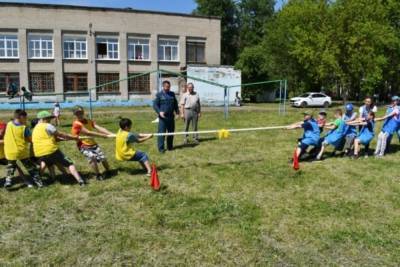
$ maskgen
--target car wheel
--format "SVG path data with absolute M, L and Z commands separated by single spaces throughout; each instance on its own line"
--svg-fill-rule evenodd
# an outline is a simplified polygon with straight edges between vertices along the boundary
M 323 108 L 329 108 L 329 104 L 330 106 L 329 102 L 325 102 L 323 106 L 325 107 Z
M 307 107 L 307 103 L 305 102 L 303 102 L 299 105 L 303 108 Z

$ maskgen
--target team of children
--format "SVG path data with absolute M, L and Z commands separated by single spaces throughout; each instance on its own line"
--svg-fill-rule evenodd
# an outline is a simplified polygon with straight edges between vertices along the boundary
M 60 106 L 56 104 L 56 109 L 53 114 L 47 111 L 38 112 L 36 119 L 32 120 L 31 127 L 27 126 L 27 112 L 19 109 L 14 112 L 14 119 L 7 123 L 0 122 L 0 165 L 6 165 L 7 172 L 4 187 L 8 188 L 12 186 L 15 172 L 23 179 L 28 187 L 43 187 L 42 177 L 46 167 L 54 178 L 55 166 L 64 174 L 70 173 L 80 185 L 84 186 L 85 182 L 77 170 L 72 160 L 59 149 L 58 142 L 63 141 L 75 141 L 81 154 L 86 157 L 98 180 L 102 180 L 110 173 L 110 167 L 106 157 L 101 148 L 94 139 L 95 137 L 106 138 L 115 138 L 115 158 L 120 161 L 138 161 L 150 177 L 151 171 L 149 159 L 145 153 L 134 149 L 133 144 L 140 143 L 152 138 L 152 135 L 131 133 L 132 121 L 123 117 L 119 122 L 120 130 L 115 134 L 86 117 L 83 107 L 77 106 L 73 109 L 74 119 L 72 125 L 71 134 L 61 132 L 50 122 L 56 118 L 55 124 L 59 125 Z M 379 118 L 375 118 L 376 107 L 372 104 L 371 98 L 366 98 L 365 105 L 360 108 L 360 114 L 358 118 L 352 104 L 346 104 L 344 115 L 341 109 L 334 110 L 334 122 L 327 123 L 327 116 L 326 112 L 320 112 L 316 121 L 311 112 L 305 112 L 303 121 L 289 125 L 287 129 L 304 128 L 303 137 L 299 139 L 295 154 L 297 160 L 307 153 L 317 160 L 322 160 L 326 147 L 333 146 L 334 152 L 344 150 L 344 154 L 358 159 L 361 150 L 361 146 L 365 146 L 365 155 L 368 155 L 369 145 L 374 137 L 375 121 L 384 121 L 382 128 L 378 136 L 375 152 L 375 157 L 383 157 L 394 133 L 400 133 L 400 118 L 399 97 L 394 96 L 385 116 Z M 29 172 L 29 180 L 25 176 L 20 165 Z M 101 173 L 99 167 L 100 162 L 106 171 Z M 329 130 L 325 136 L 320 137 L 325 128 Z M 311 145 L 313 150 L 307 151 Z
M 78 171 L 72 160 L 63 153 L 58 146 L 58 142 L 63 141 L 75 141 L 80 152 L 86 157 L 98 180 L 103 180 L 110 170 L 108 162 L 102 150 L 94 139 L 94 137 L 110 138 L 115 138 L 116 159 L 120 161 L 138 161 L 146 171 L 147 175 L 150 176 L 151 170 L 148 156 L 143 152 L 135 150 L 133 144 L 143 142 L 151 138 L 152 135 L 139 134 L 131 133 L 132 123 L 129 119 L 121 118 L 120 125 L 120 129 L 116 135 L 87 118 L 86 119 L 83 107 L 77 106 L 73 111 L 75 118 L 72 125 L 71 134 L 64 133 L 58 130 L 51 122 L 56 116 L 47 111 L 42 111 L 37 114 L 36 119 L 32 120 L 30 128 L 27 124 L 27 120 L 28 116 L 26 111 L 18 109 L 14 113 L 14 118 L 10 122 L 6 123 L 0 121 L 0 165 L 7 165 L 7 175 L 4 184 L 5 189 L 13 186 L 13 180 L 16 170 L 29 188 L 35 185 L 39 188 L 43 186 L 42 177 L 46 167 L 54 178 L 55 166 L 64 174 L 71 174 L 75 179 L 79 185 L 84 186 L 85 182 Z M 99 168 L 98 163 L 102 163 L 106 173 L 101 174 Z M 29 179 L 27 179 L 20 166 L 22 166 L 29 172 Z
M 286 128 L 291 129 L 303 128 L 304 132 L 303 137 L 298 140 L 298 144 L 295 155 L 299 159 L 307 153 L 316 160 L 322 160 L 326 147 L 330 145 L 334 148 L 333 154 L 337 151 L 343 151 L 343 154 L 354 158 L 358 158 L 361 150 L 361 146 L 365 146 L 365 156 L 368 157 L 369 145 L 374 137 L 375 122 L 380 121 L 384 121 L 381 131 L 378 136 L 376 149 L 374 153 L 375 157 L 383 157 L 387 150 L 387 148 L 394 133 L 400 132 L 400 124 L 399 97 L 393 96 L 391 104 L 386 111 L 386 115 L 380 118 L 375 118 L 376 107 L 372 103 L 371 98 L 366 98 L 365 105 L 360 108 L 360 115 L 358 118 L 352 104 L 345 105 L 345 113 L 340 109 L 335 110 L 334 114 L 335 120 L 330 123 L 326 122 L 326 115 L 325 111 L 320 113 L 316 121 L 310 112 L 305 112 L 303 121 L 291 125 Z M 321 136 L 324 129 L 329 129 L 328 133 L 322 137 Z M 314 148 L 308 152 L 307 150 L 310 145 Z

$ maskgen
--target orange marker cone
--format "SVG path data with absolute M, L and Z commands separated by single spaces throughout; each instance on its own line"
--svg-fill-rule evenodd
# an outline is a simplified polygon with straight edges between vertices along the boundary
M 293 169 L 297 171 L 298 170 L 300 169 L 299 163 L 299 159 L 297 155 L 297 149 L 296 149 L 293 156 Z
M 158 191 L 160 188 L 160 182 L 158 176 L 157 169 L 155 164 L 152 164 L 151 179 L 150 184 L 153 189 L 153 190 Z

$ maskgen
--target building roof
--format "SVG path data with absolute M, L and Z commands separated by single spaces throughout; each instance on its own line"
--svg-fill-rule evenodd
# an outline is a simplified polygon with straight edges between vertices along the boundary
M 74 9 L 78 10 L 99 11 L 109 11 L 118 12 L 135 13 L 150 14 L 154 14 L 172 16 L 193 17 L 191 18 L 210 19 L 219 20 L 222 18 L 215 16 L 205 16 L 189 14 L 181 13 L 167 12 L 163 12 L 146 10 L 142 10 L 134 9 L 129 7 L 125 8 L 99 7 L 89 6 L 70 5 L 60 4 L 51 4 L 33 3 L 11 2 L 0 2 L 0 7 L 20 7 L 37 8 L 60 9 Z

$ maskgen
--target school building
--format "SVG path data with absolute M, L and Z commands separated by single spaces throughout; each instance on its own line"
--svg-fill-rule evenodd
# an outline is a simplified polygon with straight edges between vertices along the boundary
M 0 2 L 0 102 L 10 101 L 4 95 L 11 82 L 20 87 L 24 86 L 32 91 L 37 99 L 68 101 L 87 98 L 87 89 L 102 84 L 159 69 L 177 72 L 185 69 L 187 65 L 220 65 L 220 50 L 221 22 L 219 18 L 172 13 L 136 10 L 129 8 L 125 9 L 62 5 Z M 94 99 L 100 101 L 119 100 L 152 99 L 157 89 L 157 74 L 155 73 L 101 87 L 91 95 Z

